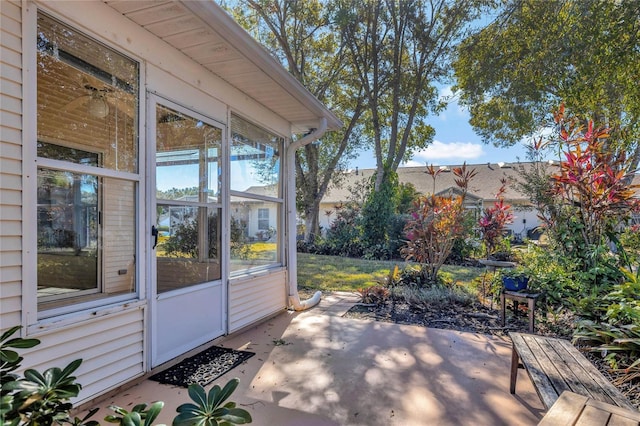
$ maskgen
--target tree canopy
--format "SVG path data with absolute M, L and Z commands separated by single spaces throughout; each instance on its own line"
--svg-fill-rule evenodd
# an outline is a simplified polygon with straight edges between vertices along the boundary
M 501 146 L 510 146 L 533 134 L 551 121 L 551 112 L 563 101 L 573 114 L 586 118 L 590 117 L 613 128 L 611 142 L 621 144 L 638 163 L 640 148 L 637 144 L 640 128 L 640 1 L 580 0 L 509 0 L 503 6 L 493 21 L 479 32 L 467 38 L 460 44 L 454 65 L 461 102 L 469 107 L 472 125 L 485 142 Z
M 317 0 L 292 1 L 282 0 L 243 0 L 231 9 L 237 21 L 259 41 L 312 93 L 346 123 L 341 130 L 325 134 L 317 144 L 309 144 L 296 153 L 296 178 L 298 210 L 304 213 L 306 227 L 305 238 L 310 242 L 319 231 L 319 205 L 331 182 L 335 182 L 341 176 L 334 171 L 347 167 L 347 162 L 362 142 L 360 119 L 364 110 L 362 86 L 353 77 L 351 65 L 346 59 L 340 30 L 331 19 L 331 10 L 324 3 Z
M 409 159 L 414 152 L 427 146 L 432 142 L 435 132 L 426 120 L 429 114 L 438 112 L 444 105 L 439 96 L 436 83 L 445 81 L 450 74 L 450 54 L 480 10 L 481 1 L 461 1 L 439 0 L 435 1 L 407 0 L 399 2 L 391 0 L 372 1 L 338 0 L 335 5 L 337 23 L 343 32 L 349 60 L 364 91 L 367 109 L 367 128 L 375 154 L 377 171 L 376 190 L 379 186 L 386 170 L 394 172 L 403 161 Z

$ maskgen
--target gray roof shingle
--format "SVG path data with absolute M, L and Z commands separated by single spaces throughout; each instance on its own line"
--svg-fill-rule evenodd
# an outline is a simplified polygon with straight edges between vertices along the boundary
M 468 193 L 485 201 L 494 201 L 501 184 L 501 178 L 506 177 L 508 181 L 504 198 L 510 202 L 526 202 L 528 198 L 516 189 L 513 180 L 519 178 L 518 171 L 523 168 L 526 170 L 532 168 L 533 162 L 516 162 L 512 163 L 501 163 L 467 164 L 467 168 L 475 170 L 476 174 L 470 183 Z M 431 176 L 426 173 L 427 167 L 402 167 L 397 170 L 400 183 L 412 183 L 417 191 L 423 194 L 438 193 L 445 191 L 452 187 L 456 187 L 454 175 L 451 170 L 462 165 L 440 166 L 446 170 L 436 177 L 435 184 Z M 363 170 L 346 172 L 340 187 L 333 187 L 328 190 L 323 200 L 324 203 L 339 203 L 351 199 L 349 187 L 354 187 L 355 183 L 372 177 L 376 169 L 361 169 Z M 541 164 L 547 168 L 549 173 L 558 170 L 559 162 L 550 162 Z M 634 178 L 634 184 L 640 184 L 640 175 L 636 174 Z M 636 190 L 636 194 L 640 197 L 640 190 Z

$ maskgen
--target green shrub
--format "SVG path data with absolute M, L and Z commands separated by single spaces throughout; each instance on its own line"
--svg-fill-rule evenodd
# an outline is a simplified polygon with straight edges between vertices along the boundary
M 354 203 L 348 203 L 338 210 L 336 218 L 327 232 L 323 242 L 317 245 L 318 247 L 316 254 L 322 254 L 351 257 L 361 257 L 364 252 L 360 237 L 360 219 L 359 215 L 360 211 L 359 207 Z
M 628 227 L 620 234 L 619 238 L 621 245 L 625 251 L 631 264 L 640 265 L 640 225 L 634 225 L 629 227 Z
M 410 217 L 408 214 L 393 214 L 388 220 L 388 238 L 387 249 L 390 259 L 397 259 L 401 257 L 400 249 L 406 244 L 406 238 L 404 230 L 406 224 Z
M 386 247 L 389 240 L 389 220 L 396 212 L 398 201 L 398 179 L 396 171 L 386 170 L 383 173 L 382 183 L 378 189 L 371 192 L 361 212 L 361 224 L 362 240 L 365 247 L 377 245 Z M 375 173 L 371 180 L 376 179 Z
M 477 296 L 467 291 L 464 287 L 456 286 L 449 286 L 437 284 L 427 287 L 403 286 L 399 287 L 397 297 L 409 304 L 411 306 L 416 306 L 427 309 L 432 308 L 439 308 L 449 305 L 456 305 L 467 306 L 471 305 L 477 301 Z
M 518 272 L 530 278 L 528 286 L 532 291 L 542 293 L 542 297 L 541 302 L 545 302 L 552 306 L 571 306 L 567 299 L 580 293 L 580 285 L 575 279 L 571 264 L 561 257 L 557 257 L 554 252 L 538 246 L 534 244 L 530 244 L 528 250 L 520 253 L 521 261 Z
M 175 227 L 173 234 L 161 245 L 167 256 L 171 256 L 195 258 L 199 258 L 199 243 L 198 239 L 199 227 L 199 218 L 184 222 Z M 217 234 L 218 224 L 217 216 L 208 216 L 208 258 L 217 258 L 218 238 Z

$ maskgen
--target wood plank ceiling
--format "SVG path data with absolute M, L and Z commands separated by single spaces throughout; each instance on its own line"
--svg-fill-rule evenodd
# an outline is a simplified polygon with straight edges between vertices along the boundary
M 327 117 L 329 129 L 341 126 L 340 121 L 318 101 L 296 80 L 291 76 L 254 40 L 247 34 L 214 2 L 158 1 L 104 0 L 106 4 L 186 55 L 211 72 L 292 123 L 298 131 L 304 131 L 317 126 L 319 117 Z

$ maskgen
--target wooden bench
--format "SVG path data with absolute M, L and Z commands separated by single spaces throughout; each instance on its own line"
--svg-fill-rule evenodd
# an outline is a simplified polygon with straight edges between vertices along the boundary
M 624 395 L 607 380 L 594 365 L 581 354 L 570 342 L 560 339 L 528 334 L 516 333 L 508 333 L 513 343 L 510 378 L 510 393 L 514 394 L 516 390 L 516 382 L 520 361 L 527 372 L 536 390 L 546 409 L 550 409 L 564 391 L 570 391 L 598 401 L 637 411 Z
M 631 426 L 640 426 L 640 412 L 626 409 L 589 398 L 566 390 L 553 405 L 537 426 L 581 425 L 606 426 L 620 426 L 624 425 Z

